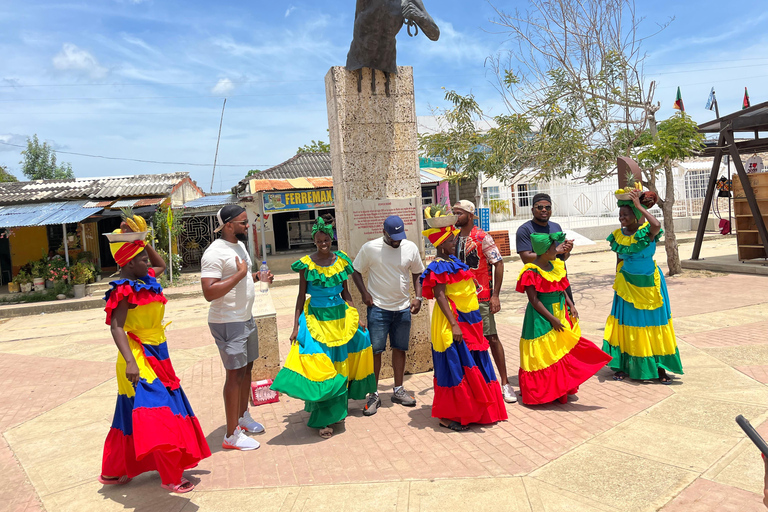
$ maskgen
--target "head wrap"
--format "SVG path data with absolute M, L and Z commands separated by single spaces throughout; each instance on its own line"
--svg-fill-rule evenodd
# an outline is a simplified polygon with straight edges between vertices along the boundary
M 531 204 L 533 206 L 538 202 L 542 200 L 545 200 L 551 203 L 552 203 L 551 197 L 548 194 L 544 193 L 538 193 L 533 196 L 533 198 Z
M 635 215 L 638 220 L 642 218 L 644 216 L 643 215 L 638 208 L 634 205 L 633 201 L 629 200 L 618 200 L 618 202 L 617 203 L 619 207 L 627 206 L 631 208 Z
M 333 228 L 331 224 L 326 222 L 322 217 L 316 218 L 316 220 L 312 228 L 311 235 L 313 239 L 317 232 L 321 232 L 326 234 L 333 239 Z
M 110 250 L 118 266 L 123 267 L 139 254 L 145 250 L 146 244 L 143 240 L 138 240 L 131 242 L 114 242 L 110 243 Z M 120 229 L 116 229 L 113 233 L 121 233 Z
M 440 245 L 453 234 L 456 235 L 461 231 L 453 226 L 447 226 L 440 228 L 432 228 L 422 231 L 422 234 L 427 237 L 434 247 L 438 247 Z
M 562 232 L 549 233 L 551 234 L 541 233 L 532 233 L 530 236 L 534 252 L 538 255 L 544 254 L 551 246 L 554 243 L 562 244 L 565 240 L 565 234 Z

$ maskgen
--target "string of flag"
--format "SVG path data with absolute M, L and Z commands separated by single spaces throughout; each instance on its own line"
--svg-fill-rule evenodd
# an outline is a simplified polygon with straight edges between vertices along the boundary
M 710 110 L 717 110 L 717 105 L 718 105 L 715 93 L 715 88 L 712 87 L 705 105 L 705 109 Z M 678 87 L 675 101 L 673 105 L 673 109 L 685 112 L 685 110 L 680 87 Z M 742 105 L 742 109 L 748 109 L 751 105 L 747 87 L 745 87 Z

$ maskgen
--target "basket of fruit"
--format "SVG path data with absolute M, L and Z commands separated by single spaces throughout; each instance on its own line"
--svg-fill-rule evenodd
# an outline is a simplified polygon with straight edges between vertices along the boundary
M 121 209 L 123 222 L 127 225 L 130 231 L 126 231 L 117 233 L 106 233 L 104 234 L 108 239 L 110 243 L 119 242 L 132 242 L 138 240 L 145 240 L 148 232 L 146 221 L 141 215 L 134 215 L 132 208 L 124 208 L 126 209 Z
M 454 225 L 458 217 L 449 213 L 445 204 L 438 204 L 427 207 L 424 211 L 425 218 L 428 224 L 432 228 L 441 228 Z
M 615 191 L 615 197 L 619 200 L 631 200 L 630 192 L 633 190 L 637 190 L 642 192 L 642 185 L 638 182 L 635 179 L 631 172 L 627 172 L 627 183 L 626 188 L 619 189 Z

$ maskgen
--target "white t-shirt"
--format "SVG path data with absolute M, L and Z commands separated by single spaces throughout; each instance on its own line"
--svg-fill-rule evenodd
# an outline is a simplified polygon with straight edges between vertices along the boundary
M 410 307 L 409 294 L 409 283 L 412 279 L 412 274 L 420 274 L 425 270 L 417 245 L 406 239 L 402 240 L 400 246 L 396 249 L 386 244 L 383 237 L 368 242 L 363 245 L 353 263 L 354 268 L 359 272 L 369 271 L 367 288 L 373 299 L 374 305 L 388 311 L 400 311 Z
M 208 323 L 218 323 L 244 322 L 252 319 L 252 309 L 255 298 L 255 289 L 252 277 L 252 262 L 243 242 L 231 243 L 221 238 L 216 240 L 206 249 L 201 262 L 201 278 L 214 278 L 224 280 L 237 273 L 235 257 L 239 258 L 247 263 L 248 270 L 246 276 L 240 281 L 224 296 L 211 302 L 209 312 Z

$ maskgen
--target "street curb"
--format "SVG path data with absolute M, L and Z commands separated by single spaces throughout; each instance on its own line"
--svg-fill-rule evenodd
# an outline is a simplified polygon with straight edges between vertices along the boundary
M 100 297 L 87 297 L 82 299 L 69 299 L 61 301 L 54 301 L 37 303 L 0 306 L 0 319 L 55 313 L 69 311 L 79 311 L 89 309 L 100 309 L 104 307 L 104 300 Z M 171 289 L 164 295 L 170 300 L 194 298 L 202 296 L 202 290 L 176 292 Z M 298 285 L 300 280 L 298 274 L 289 274 L 287 278 L 279 277 L 270 285 L 274 287 L 280 287 Z M 580 246 L 578 254 L 585 254 L 611 251 L 609 247 L 600 242 L 594 245 Z M 516 254 L 502 258 L 504 262 L 520 261 L 520 257 Z M 716 233 L 704 236 L 704 241 L 719 239 L 723 236 Z M 691 242 L 695 238 L 678 238 L 678 244 Z

